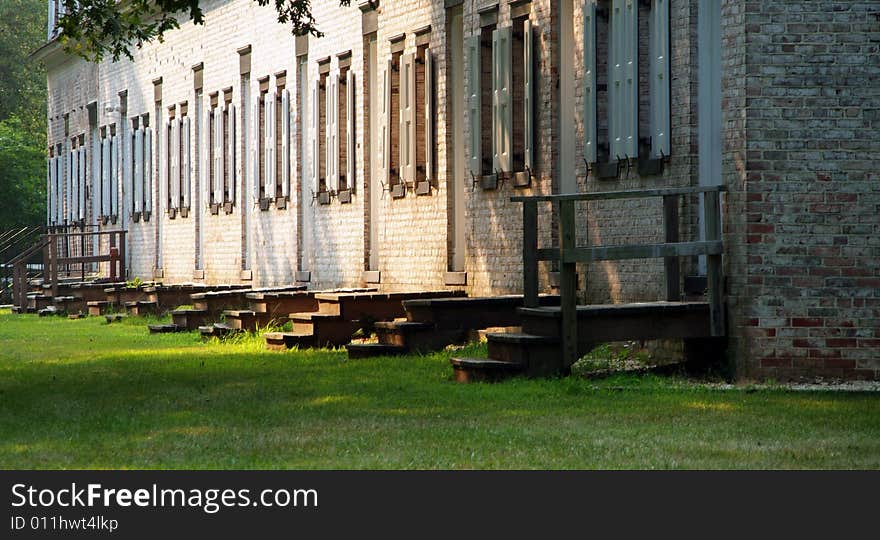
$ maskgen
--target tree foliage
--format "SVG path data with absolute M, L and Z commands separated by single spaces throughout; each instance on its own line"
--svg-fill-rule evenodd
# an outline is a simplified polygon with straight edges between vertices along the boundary
M 90 60 L 98 61 L 109 55 L 115 61 L 123 57 L 132 58 L 132 47 L 138 48 L 155 39 L 161 40 L 165 32 L 179 27 L 181 21 L 191 20 L 196 24 L 205 24 L 205 15 L 201 6 L 205 0 L 132 0 L 125 2 L 114 0 L 63 0 L 67 12 L 58 22 L 61 32 L 61 41 L 67 51 Z M 278 23 L 289 24 L 293 35 L 322 35 L 311 12 L 311 0 L 252 0 L 261 6 L 273 5 L 277 13 Z M 342 6 L 350 6 L 350 0 L 339 0 Z
M 0 122 L 0 194 L 0 230 L 16 227 L 42 224 L 45 220 L 46 188 L 45 175 L 46 168 L 45 153 L 45 133 L 31 131 L 19 117 L 13 115 Z

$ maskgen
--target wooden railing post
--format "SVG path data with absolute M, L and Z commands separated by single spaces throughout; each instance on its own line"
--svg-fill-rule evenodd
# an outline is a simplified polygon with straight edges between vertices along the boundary
M 707 269 L 707 288 L 710 313 L 710 332 L 712 336 L 723 336 L 725 332 L 724 310 L 722 303 L 722 289 L 723 285 L 722 272 L 722 255 L 706 255 Z M 704 201 L 704 237 L 706 241 L 721 241 L 720 191 L 708 191 L 703 193 Z
M 577 325 L 577 282 L 576 263 L 573 259 L 569 259 L 570 252 L 576 248 L 575 201 L 563 199 L 559 201 L 560 275 L 561 331 L 563 363 L 563 367 L 570 367 L 578 360 Z
M 125 235 L 125 231 L 120 229 L 119 234 L 119 279 L 124 281 L 126 278 L 126 270 L 125 266 L 126 256 L 125 245 L 126 247 Z
M 679 211 L 678 204 L 679 200 L 678 196 L 672 195 L 664 195 L 663 199 L 665 243 L 675 243 L 679 242 Z M 664 261 L 666 285 L 666 300 L 670 302 L 680 301 L 680 269 L 678 257 L 666 257 Z
M 523 204 L 523 292 L 524 296 L 523 305 L 527 307 L 538 307 L 538 263 L 537 254 L 538 244 L 537 235 L 538 231 L 537 224 L 537 202 L 533 200 L 525 200 Z

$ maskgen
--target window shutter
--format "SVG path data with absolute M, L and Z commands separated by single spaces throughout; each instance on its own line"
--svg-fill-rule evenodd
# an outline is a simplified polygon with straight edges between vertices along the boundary
M 92 219 L 93 223 L 97 221 L 97 218 L 100 213 L 102 192 L 101 190 L 102 158 L 101 140 L 97 135 L 96 130 L 91 137 L 92 152 L 91 159 L 91 191 Z
M 290 177 L 290 91 L 286 89 L 282 91 L 282 105 L 281 110 L 282 116 L 281 121 L 282 127 L 281 140 L 282 162 L 282 171 L 280 171 L 282 181 L 281 188 L 282 189 L 281 196 L 285 198 L 289 197 Z
M 637 156 L 638 88 L 637 70 L 638 34 L 637 4 L 632 0 L 612 0 L 610 52 L 611 84 L 609 91 L 609 100 L 611 104 L 610 126 L 611 158 L 632 158 Z
M 143 151 L 144 157 L 143 176 L 144 176 L 142 193 L 143 201 L 142 211 L 146 213 L 152 212 L 153 167 L 152 162 L 152 134 L 153 130 L 147 127 L 144 131 Z
M 227 158 L 226 167 L 229 172 L 229 178 L 228 193 L 224 201 L 231 203 L 235 201 L 237 174 L 235 145 L 236 141 L 236 108 L 231 102 L 228 107 L 227 120 L 228 124 L 226 146 L 226 154 Z
M 391 142 L 391 128 L 390 124 L 391 112 L 391 79 L 393 70 L 392 61 L 389 59 L 386 64 L 386 67 L 383 79 L 384 83 L 382 112 L 381 119 L 381 154 L 380 158 L 383 165 L 386 185 L 390 182 Z
M 144 169 L 143 135 L 144 131 L 142 127 L 136 130 L 134 134 L 134 162 L 135 160 L 134 175 L 133 204 L 133 212 L 138 213 L 142 212 L 143 191 Z
M 182 143 L 183 147 L 182 152 L 181 182 L 182 196 L 182 207 L 190 209 L 191 183 L 191 149 L 190 126 L 191 122 L 189 117 L 187 116 L 182 119 Z
M 480 128 L 481 122 L 480 59 L 480 36 L 478 34 L 466 38 L 466 44 L 468 65 L 467 88 L 467 102 L 469 126 L 469 168 L 472 175 L 477 177 L 481 175 L 481 135 Z
M 175 119 L 171 123 L 171 134 L 169 142 L 170 166 L 169 172 L 170 200 L 170 208 L 177 209 L 180 205 L 179 162 L 180 155 L 179 148 L 179 120 Z
M 315 79 L 312 83 L 312 92 L 310 126 L 310 130 L 309 134 L 311 146 L 311 161 L 310 165 L 311 189 L 316 194 L 319 184 L 319 154 L 320 150 L 319 131 L 319 81 Z
M 79 155 L 79 171 L 78 194 L 78 201 L 77 205 L 78 211 L 76 216 L 78 220 L 85 220 L 86 188 L 86 165 L 87 159 L 85 146 L 80 146 L 78 151 Z
M 133 132 L 127 131 L 122 138 L 125 147 L 122 149 L 123 179 L 122 191 L 124 203 L 128 203 L 131 199 L 133 181 L 134 155 L 133 150 L 134 142 Z M 129 217 L 127 214 L 123 217 Z M 130 212 L 130 208 L 126 209 Z
M 119 134 L 112 136 L 111 150 L 112 158 L 110 181 L 110 212 L 111 218 L 115 219 L 118 215 L 119 189 L 119 180 L 121 169 L 121 143 Z
M 669 0 L 654 0 L 651 11 L 650 30 L 650 80 L 651 138 L 652 156 L 656 158 L 670 155 L 670 91 L 669 54 Z
M 211 202 L 214 204 L 219 204 L 223 202 L 223 188 L 222 163 L 222 111 L 219 105 L 212 110 L 212 121 L 210 122 L 211 142 L 211 154 L 213 157 L 211 165 L 211 169 L 212 173 L 211 177 L 212 191 Z
M 425 78 L 424 87 L 425 102 L 424 106 L 425 116 L 425 145 L 426 157 L 425 155 L 426 180 L 432 183 L 434 166 L 433 162 L 434 148 L 434 139 L 433 135 L 434 129 L 433 123 L 434 109 L 433 105 L 434 95 L 434 85 L 433 62 L 431 51 L 428 48 L 425 52 Z
M 356 139 L 355 128 L 356 123 L 354 118 L 355 112 L 354 102 L 355 98 L 355 88 L 354 71 L 350 68 L 347 72 L 346 91 L 347 92 L 346 101 L 347 108 L 346 115 L 347 122 L 345 136 L 347 137 L 346 142 L 347 151 L 346 158 L 346 168 L 347 188 L 353 193 L 356 191 L 355 172 Z
M 511 170 L 511 162 L 510 158 L 511 150 L 512 114 L 511 105 L 511 86 L 512 32 L 510 26 L 493 30 L 493 140 L 493 166 L 498 172 Z
M 325 157 L 326 164 L 325 169 L 325 186 L 328 191 L 335 189 L 332 178 L 333 174 L 333 132 L 332 116 L 333 106 L 333 95 L 335 88 L 333 77 L 328 76 L 325 83 L 327 86 L 325 93 L 326 97 L 325 102 Z
M 57 177 L 56 202 L 56 213 L 57 217 L 56 222 L 59 226 L 64 223 L 64 162 L 65 158 L 59 155 L 56 158 Z M 57 148 L 60 155 L 62 147 L 60 144 Z
M 65 153 L 64 171 L 65 169 L 64 177 L 65 181 L 64 188 L 63 211 L 63 221 L 69 222 L 71 218 L 71 174 L 72 150 Z
M 258 203 L 260 194 L 259 159 L 259 121 L 260 117 L 259 113 L 260 109 L 259 96 L 259 87 L 255 86 L 253 92 L 254 97 L 252 107 L 252 115 L 250 145 L 251 167 L 253 197 L 253 201 Z
M 524 153 L 523 157 L 525 166 L 530 172 L 534 167 L 534 113 L 533 90 L 534 86 L 533 61 L 533 45 L 534 39 L 531 21 L 527 19 L 524 23 L 523 63 L 524 85 L 523 103 L 524 109 L 524 139 L 523 143 Z
M 54 180 L 55 176 L 54 171 L 54 158 L 47 158 L 46 162 L 47 168 L 47 225 L 51 225 L 54 224 Z
M 584 80 L 584 159 L 589 163 L 597 163 L 597 109 L 596 64 L 597 60 L 596 53 L 596 7 L 595 0 L 585 0 L 583 5 L 584 17 L 584 67 L 585 71 Z
M 272 198 L 274 193 L 274 178 L 271 173 L 272 169 L 273 157 L 272 152 L 274 148 L 272 135 L 274 130 L 274 123 L 272 119 L 274 108 L 273 96 L 266 92 L 263 105 L 264 109 L 264 180 L 264 191 L 266 198 Z
M 105 218 L 110 216 L 110 182 L 112 166 L 111 163 L 112 145 L 110 137 L 108 136 L 102 140 L 102 197 L 101 195 L 102 208 L 101 213 Z
M 70 157 L 68 164 L 69 168 L 68 175 L 67 206 L 67 218 L 70 223 L 74 222 L 78 213 L 77 209 L 78 195 L 77 191 L 78 187 L 78 149 L 72 148 L 69 153 Z
M 211 153 L 214 129 L 213 128 L 213 112 L 209 104 L 209 99 L 204 107 L 201 123 L 199 142 L 201 143 L 199 165 L 199 180 L 202 196 L 202 200 L 205 207 L 209 207 L 214 201 L 214 187 L 211 174 L 213 164 L 211 158 Z
M 415 54 L 411 53 L 403 56 L 404 69 L 401 70 L 402 76 L 401 86 L 404 92 L 401 102 L 401 120 L 402 124 L 401 133 L 401 166 L 403 173 L 403 179 L 408 182 L 414 182 L 416 178 L 416 121 L 415 114 L 416 110 L 415 67 Z

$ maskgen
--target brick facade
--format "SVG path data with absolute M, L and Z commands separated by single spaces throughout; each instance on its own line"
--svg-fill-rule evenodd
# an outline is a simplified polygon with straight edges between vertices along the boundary
M 257 286 L 291 283 L 307 271 L 313 288 L 364 285 L 364 270 L 379 270 L 383 290 L 446 289 L 449 269 L 466 271 L 466 286 L 472 296 L 521 292 L 521 207 L 510 196 L 563 192 L 561 131 L 570 123 L 574 139 L 574 156 L 569 156 L 579 192 L 686 186 L 699 184 L 698 13 L 704 0 L 669 0 L 671 150 L 661 173 L 640 176 L 634 161 L 609 180 L 587 167 L 583 143 L 585 137 L 584 3 L 575 0 L 570 9 L 550 0 L 419 2 L 415 0 L 382 0 L 374 11 L 368 6 L 340 8 L 333 1 L 312 5 L 324 38 L 291 37 L 289 29 L 276 23 L 273 9 L 248 0 L 215 0 L 204 4 L 206 26 L 189 24 L 134 52 L 135 60 L 94 65 L 56 53 L 46 59 L 49 69 L 49 144 L 64 138 L 64 115 L 69 115 L 69 131 L 82 127 L 88 138 L 87 104 L 96 102 L 102 126 L 111 122 L 104 107 L 126 96 L 126 117 L 149 114 L 151 127 L 164 126 L 171 106 L 195 118 L 194 67 L 201 65 L 203 111 L 211 93 L 232 88 L 232 102 L 237 107 L 236 194 L 231 213 L 207 209 L 207 191 L 193 168 L 188 216 L 166 212 L 167 187 L 156 173 L 153 178 L 154 217 L 135 222 L 123 216 L 129 232 L 130 278 L 219 283 L 250 281 Z M 880 177 L 872 170 L 879 152 L 880 91 L 873 81 L 880 73 L 878 6 L 870 1 L 721 1 L 721 180 L 729 188 L 723 213 L 731 353 L 742 377 L 798 378 L 813 375 L 880 378 Z M 456 113 L 452 104 L 457 84 L 467 87 L 471 75 L 461 49 L 448 46 L 449 15 L 460 10 L 465 40 L 480 32 L 482 24 L 500 28 L 525 15 L 534 29 L 534 162 L 528 187 L 514 187 L 510 179 L 484 190 L 467 172 L 462 203 L 465 253 L 463 268 L 452 268 L 456 179 L 468 160 L 466 144 L 462 164 L 452 157 L 457 137 L 470 140 L 468 112 Z M 371 108 L 382 106 L 385 63 L 400 46 L 405 55 L 426 42 L 433 58 L 433 184 L 428 194 L 390 194 L 384 173 L 375 173 L 382 147 L 370 139 Z M 328 205 L 312 199 L 308 122 L 312 96 L 302 94 L 300 62 L 304 62 L 309 85 L 319 77 L 319 62 L 329 58 L 330 73 L 335 74 L 343 61 L 354 74 L 355 155 L 351 201 L 331 196 Z M 272 96 L 281 75 L 290 93 L 290 185 L 287 200 L 263 210 L 255 199 L 249 146 L 252 110 L 244 106 L 243 84 L 249 85 L 251 103 L 265 77 Z M 659 200 L 583 204 L 578 210 L 579 238 L 597 245 L 662 241 L 662 207 Z M 581 266 L 580 295 L 591 302 L 647 301 L 662 298 L 663 260 L 609 262 Z M 649 131 L 648 6 L 639 1 L 639 134 Z M 685 200 L 680 208 L 682 240 L 697 240 L 698 200 Z M 549 207 L 539 217 L 541 244 L 555 242 L 555 215 Z M 369 95 L 368 40 L 375 37 L 378 96 Z M 600 133 L 606 133 L 609 112 L 600 100 L 597 115 Z M 560 81 L 574 85 L 571 103 L 561 103 Z M 606 58 L 605 29 L 599 29 L 598 58 Z M 462 132 L 453 129 L 452 114 L 465 114 Z M 249 54 L 250 71 L 242 76 L 240 54 Z M 696 274 L 698 261 L 684 261 L 684 274 Z M 551 265 L 541 266 L 543 286 L 550 284 Z M 377 252 L 376 268 L 369 268 L 369 250 Z M 156 103 L 155 83 L 161 80 L 161 104 Z M 465 75 L 454 81 L 452 62 Z M 599 83 L 608 82 L 600 62 Z M 373 208 L 370 195 L 382 191 Z

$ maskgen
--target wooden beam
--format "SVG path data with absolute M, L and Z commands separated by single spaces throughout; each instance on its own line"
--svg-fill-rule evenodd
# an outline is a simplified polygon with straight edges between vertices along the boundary
M 670 195 L 663 196 L 664 214 L 664 239 L 665 243 L 670 244 L 678 243 L 680 239 L 679 230 L 679 208 L 678 204 L 679 200 L 678 196 Z M 671 302 L 680 300 L 680 266 L 678 258 L 674 256 L 665 257 L 664 263 L 666 284 L 666 299 Z
M 537 246 L 538 242 L 537 205 L 537 201 L 525 201 L 523 205 L 523 283 L 524 307 L 534 307 L 538 305 L 538 259 Z
M 523 202 L 527 200 L 543 201 L 547 202 L 568 200 L 579 201 L 608 200 L 673 196 L 690 195 L 702 193 L 714 193 L 726 191 L 725 186 L 694 186 L 694 187 L 641 190 L 629 190 L 573 194 L 532 196 L 515 196 L 510 198 L 511 202 Z
M 562 357 L 563 367 L 569 367 L 578 360 L 577 349 L 577 277 L 575 260 L 566 260 L 570 251 L 576 249 L 575 200 L 561 200 L 559 206 L 559 221 L 560 257 L 563 262 L 560 266 L 560 300 L 562 315 L 561 319 Z
M 723 249 L 721 241 L 711 241 L 683 242 L 669 244 L 661 243 L 655 244 L 615 246 L 581 247 L 567 250 L 560 258 L 561 262 L 589 262 L 605 260 L 614 260 L 658 258 L 703 255 L 720 255 Z
M 725 328 L 724 311 L 722 303 L 723 294 L 722 287 L 722 255 L 720 250 L 716 253 L 707 253 L 707 291 L 710 308 L 711 336 L 725 336 Z M 721 244 L 720 194 L 707 192 L 703 195 L 704 199 L 704 236 L 706 240 Z

